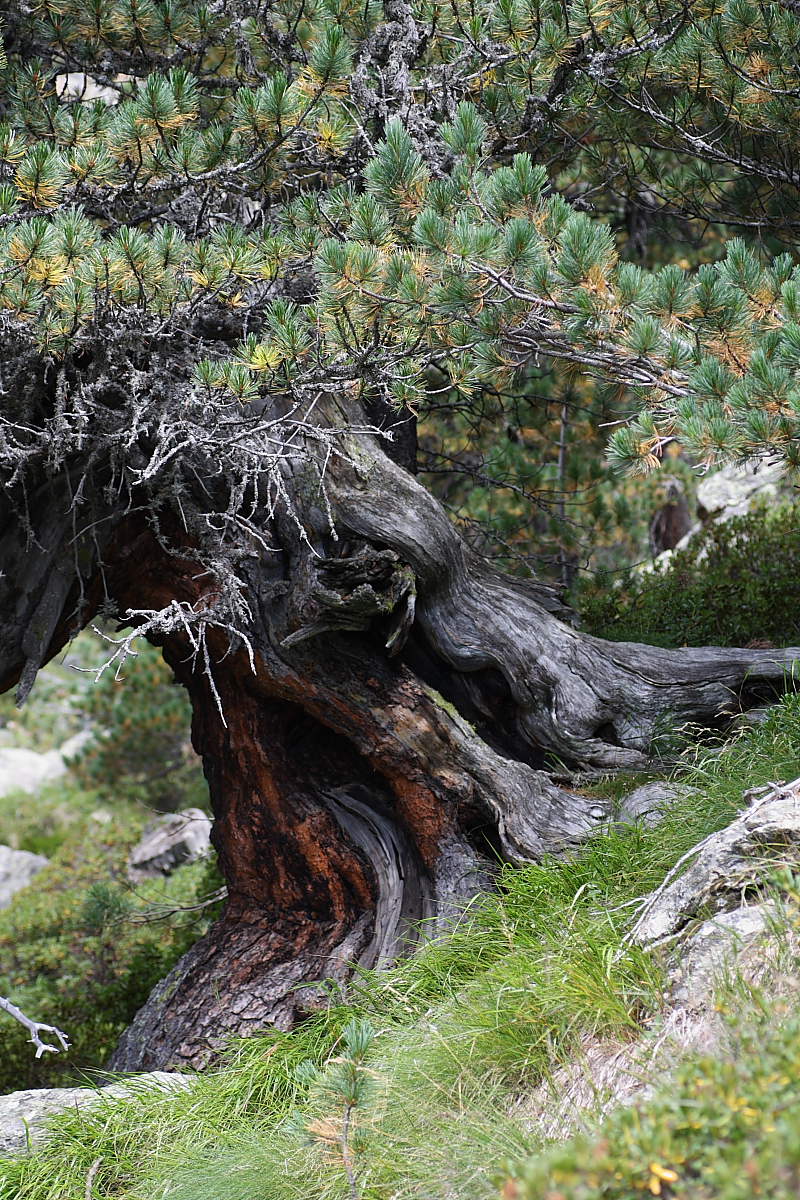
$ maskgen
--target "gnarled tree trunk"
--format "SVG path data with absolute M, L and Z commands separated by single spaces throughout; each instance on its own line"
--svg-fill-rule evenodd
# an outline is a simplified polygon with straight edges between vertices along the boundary
M 290 1025 L 319 1000 L 313 984 L 323 978 L 345 980 L 354 965 L 387 962 L 415 939 L 421 921 L 442 921 L 491 880 L 498 860 L 526 861 L 580 842 L 608 817 L 604 804 L 554 784 L 547 764 L 629 767 L 645 764 L 654 733 L 664 717 L 708 722 L 782 690 L 795 651 L 702 649 L 674 651 L 588 638 L 560 619 L 558 602 L 545 586 L 504 576 L 469 551 L 435 499 L 372 438 L 353 436 L 327 466 L 324 497 L 300 460 L 284 472 L 292 509 L 266 523 L 238 566 L 251 612 L 245 632 L 252 652 L 219 629 L 209 632 L 210 673 L 179 628 L 157 639 L 193 704 L 193 742 L 203 758 L 215 815 L 214 840 L 229 889 L 225 914 L 161 983 L 123 1038 L 111 1064 L 120 1070 L 204 1064 L 229 1034 Z M 24 687 L 73 630 L 109 601 L 119 614 L 182 603 L 197 611 L 212 603 L 215 581 L 180 540 L 176 515 L 163 512 L 159 529 L 171 529 L 172 550 L 135 511 L 117 516 L 99 498 L 78 530 L 72 522 L 69 490 L 63 482 L 46 483 L 30 502 L 35 538 L 7 517 L 2 535 L 0 678 L 6 687 L 22 677 Z

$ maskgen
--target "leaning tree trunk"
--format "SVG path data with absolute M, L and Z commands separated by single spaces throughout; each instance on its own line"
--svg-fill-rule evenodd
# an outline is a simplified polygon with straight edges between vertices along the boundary
M 251 615 L 246 632 L 252 653 L 219 630 L 210 632 L 211 671 L 205 670 L 180 630 L 160 638 L 164 654 L 192 699 L 194 744 L 203 758 L 215 816 L 213 837 L 229 892 L 225 914 L 159 985 L 120 1043 L 111 1065 L 122 1070 L 204 1065 L 230 1034 L 290 1025 L 319 1002 L 319 979 L 345 980 L 354 966 L 386 963 L 416 939 L 421 922 L 443 921 L 490 881 L 498 860 L 529 861 L 584 840 L 608 815 L 605 804 L 555 784 L 547 764 L 635 767 L 646 763 L 654 733 L 665 718 L 716 723 L 722 715 L 781 691 L 796 651 L 698 649 L 673 651 L 588 638 L 558 618 L 558 604 L 545 586 L 504 576 L 469 551 L 435 499 L 369 437 L 355 438 L 327 467 L 324 499 L 303 465 L 286 474 L 294 508 L 264 529 L 271 551 L 255 538 L 242 572 Z M 57 651 L 73 629 L 110 601 L 119 613 L 184 603 L 197 610 L 212 602 L 214 582 L 186 545 L 179 555 L 137 514 L 84 520 L 85 534 L 72 528 L 67 485 L 45 484 L 30 509 L 40 520 L 36 542 L 7 519 L 2 537 L 0 680 L 6 688 L 22 677 L 24 691 L 40 663 Z

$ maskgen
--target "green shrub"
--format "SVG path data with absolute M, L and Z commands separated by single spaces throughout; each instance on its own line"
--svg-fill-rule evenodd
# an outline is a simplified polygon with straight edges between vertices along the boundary
M 634 1200 L 653 1195 L 676 1200 L 748 1200 L 756 1195 L 774 1200 L 794 1200 L 800 1193 L 800 1118 L 798 1114 L 797 1082 L 800 1077 L 800 1016 L 781 1014 L 779 1006 L 744 1028 L 733 1026 L 729 1057 L 694 1056 L 680 1067 L 667 1089 L 642 1107 L 623 1107 L 602 1125 L 599 1136 L 574 1139 L 544 1159 L 538 1158 L 511 1170 L 501 1193 L 506 1200 Z
M 137 656 L 127 661 L 119 680 L 111 667 L 85 693 L 84 708 L 98 732 L 75 763 L 76 774 L 87 786 L 99 789 L 105 795 L 137 800 L 158 811 L 173 811 L 193 805 L 208 807 L 208 794 L 200 762 L 190 744 L 191 707 L 184 691 L 175 681 L 159 650 L 143 641 L 137 644 Z
M 73 1044 L 69 1052 L 35 1059 L 24 1028 L 10 1021 L 3 1020 L 0 1091 L 64 1084 L 87 1069 L 102 1067 L 122 1032 L 155 985 L 208 926 L 213 909 L 164 917 L 162 910 L 195 903 L 220 887 L 215 865 L 210 860 L 181 868 L 170 878 L 148 881 L 131 890 L 125 872 L 128 852 L 140 835 L 145 816 L 129 805 L 116 809 L 113 824 L 85 818 L 73 822 L 72 831 L 51 862 L 0 914 L 0 994 L 10 996 L 30 1016 L 66 1030 Z M 153 909 L 157 920 L 146 919 Z
M 608 576 L 598 575 L 591 583 L 583 583 L 575 599 L 585 629 L 596 636 L 618 641 L 639 641 L 666 646 L 697 645 L 745 645 L 759 639 L 782 645 L 800 642 L 800 505 L 786 502 L 769 511 L 762 508 L 743 516 L 712 524 L 694 538 L 687 548 L 673 554 L 666 565 L 657 564 L 653 572 L 629 573 L 615 586 Z

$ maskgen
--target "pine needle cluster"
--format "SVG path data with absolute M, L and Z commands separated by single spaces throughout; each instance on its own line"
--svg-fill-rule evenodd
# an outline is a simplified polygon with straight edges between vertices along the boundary
M 613 386 L 637 415 L 613 433 L 611 458 L 626 471 L 647 472 L 677 442 L 703 464 L 768 455 L 800 467 L 800 275 L 796 264 L 800 15 L 790 3 L 520 0 L 353 4 L 348 0 L 230 0 L 205 6 L 174 0 L 39 0 L 1 9 L 4 50 L 0 71 L 0 316 L 5 343 L 0 468 L 12 493 L 63 469 L 79 447 L 89 454 L 69 495 L 115 495 L 157 518 L 166 498 L 177 499 L 192 537 L 215 544 L 239 538 L 266 494 L 268 512 L 286 501 L 286 467 L 339 453 L 346 430 L 364 427 L 364 411 L 427 412 L 433 395 L 467 408 L 486 392 L 519 389 L 543 363 Z

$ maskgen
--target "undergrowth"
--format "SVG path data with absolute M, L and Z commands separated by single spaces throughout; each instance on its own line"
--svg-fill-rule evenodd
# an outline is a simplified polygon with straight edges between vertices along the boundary
M 510 1166 L 500 1195 L 506 1200 L 635 1200 L 651 1195 L 680 1200 L 794 1200 L 800 1193 L 800 1117 L 798 1113 L 798 1079 L 800 1075 L 800 1017 L 784 1003 L 767 1003 L 756 995 L 731 1026 L 731 1042 L 725 1054 L 689 1056 L 655 1097 L 641 1108 L 623 1107 L 606 1120 L 598 1134 L 574 1138 L 553 1152 Z
M 64 1029 L 73 1043 L 68 1053 L 35 1059 L 24 1027 L 4 1021 L 1 1034 L 0 1091 L 75 1084 L 87 1069 L 101 1067 L 152 988 L 209 925 L 213 909 L 189 909 L 218 888 L 221 881 L 212 860 L 184 866 L 170 877 L 143 881 L 132 888 L 127 877 L 127 856 L 141 835 L 148 815 L 136 806 L 117 801 L 114 812 L 99 807 L 90 812 L 92 797 L 59 780 L 34 802 L 9 796 L 0 800 L 0 841 L 10 813 L 7 802 L 19 801 L 21 848 L 52 853 L 51 861 L 0 913 L 0 995 L 10 996 L 31 1016 Z
M 126 1103 L 108 1101 L 89 1113 L 61 1115 L 54 1123 L 57 1137 L 35 1154 L 0 1167 L 1 1200 L 84 1200 L 88 1173 L 93 1170 L 93 1197 L 152 1200 L 491 1200 L 503 1185 L 526 1200 L 548 1194 L 533 1183 L 542 1149 L 537 1136 L 516 1112 L 516 1102 L 557 1069 L 588 1036 L 635 1038 L 662 1003 L 663 986 L 657 959 L 622 943 L 633 901 L 654 887 L 678 859 L 705 835 L 727 824 L 742 805 L 744 789 L 800 774 L 800 696 L 789 696 L 775 708 L 764 725 L 730 743 L 720 754 L 705 751 L 682 772 L 696 790 L 674 802 L 657 828 L 608 829 L 571 858 L 504 870 L 498 892 L 473 903 L 455 927 L 389 971 L 361 973 L 345 995 L 331 988 L 325 1008 L 292 1033 L 269 1033 L 234 1046 L 223 1068 L 198 1077 L 188 1091 L 166 1096 L 149 1090 Z
M 778 645 L 795 645 L 800 637 L 800 504 L 788 501 L 768 508 L 760 506 L 745 515 L 713 523 L 696 535 L 685 549 L 674 552 L 666 563 L 657 563 L 651 571 L 626 573 L 613 585 L 610 576 L 602 572 L 579 587 L 574 600 L 586 631 L 607 640 L 644 642 L 668 647 L 713 645 L 736 646 L 761 641 Z

